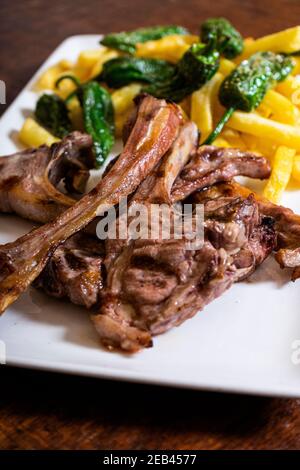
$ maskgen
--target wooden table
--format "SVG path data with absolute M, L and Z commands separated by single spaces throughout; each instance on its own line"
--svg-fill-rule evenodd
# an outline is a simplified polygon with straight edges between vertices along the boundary
M 290 400 L 216 394 L 113 382 L 39 372 L 5 368 L 0 366 L 1 387 L 0 400 L 0 449 L 7 449 L 169 449 L 251 449 L 300 448 L 300 400 Z M 222 0 L 215 2 L 204 0 L 63 0 L 42 1 L 38 0 L 17 1 L 1 0 L 0 9 L 0 78 L 7 83 L 7 100 L 9 104 L 43 61 L 65 37 L 76 34 L 108 32 L 161 23 L 177 23 L 185 25 L 196 32 L 201 21 L 209 16 L 225 16 L 232 20 L 245 35 L 262 35 L 300 23 L 300 2 L 296 0 Z M 0 106 L 1 113 L 5 106 Z

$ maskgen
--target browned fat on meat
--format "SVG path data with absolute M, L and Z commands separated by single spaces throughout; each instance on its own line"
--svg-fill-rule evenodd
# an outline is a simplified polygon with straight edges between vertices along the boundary
M 60 142 L 49 147 L 45 145 L 35 149 L 26 150 L 0 159 L 0 212 L 15 213 L 27 219 L 43 223 L 49 222 L 77 201 L 71 194 L 84 192 L 85 186 L 89 176 L 89 170 L 87 166 L 92 145 L 92 140 L 89 135 L 74 131 Z M 63 182 L 68 195 L 60 191 L 57 186 Z
M 108 174 L 100 181 L 96 187 L 73 206 L 64 212 L 53 221 L 33 231 L 14 242 L 0 247 L 0 311 L 2 312 L 34 281 L 44 268 L 49 258 L 58 246 L 84 227 L 98 215 L 102 214 L 110 207 L 116 204 L 124 197 L 134 192 L 139 185 L 170 148 L 177 136 L 179 127 L 183 119 L 179 108 L 175 105 L 162 100 L 158 100 L 150 96 L 144 96 L 140 102 L 136 121 L 122 153 Z

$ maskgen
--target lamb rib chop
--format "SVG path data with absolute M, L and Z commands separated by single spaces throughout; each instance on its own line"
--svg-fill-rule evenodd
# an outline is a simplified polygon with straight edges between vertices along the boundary
M 99 293 L 103 286 L 103 277 L 102 268 L 105 251 L 103 243 L 95 237 L 81 231 L 70 238 L 63 244 L 57 248 L 49 260 L 42 272 L 34 282 L 34 286 L 41 289 L 48 295 L 58 298 L 67 298 L 73 303 L 77 305 L 81 305 L 89 309 L 98 302 Z
M 90 308 L 97 303 L 103 284 L 103 261 L 105 250 L 103 242 L 94 236 L 80 232 L 59 247 L 50 258 L 46 266 L 33 285 L 43 290 L 49 295 L 60 298 L 67 297 L 74 303 Z M 167 164 L 158 166 L 147 179 L 147 185 L 141 184 L 137 190 L 131 202 L 131 206 L 145 197 L 145 191 L 151 191 L 151 187 L 156 188 L 157 192 L 152 194 L 152 200 L 161 200 L 167 196 L 179 169 L 183 167 L 190 155 L 196 148 L 198 141 L 198 133 L 196 125 L 191 122 L 187 122 L 182 125 L 177 137 L 168 153 L 168 159 L 164 158 Z M 121 251 L 123 245 L 126 244 L 126 240 L 106 240 L 106 267 L 108 267 L 110 257 L 115 257 L 117 253 Z M 153 179 L 149 185 L 149 178 Z M 95 235 L 96 226 L 93 231 Z
M 269 177 L 271 172 L 271 168 L 267 159 L 263 157 L 258 157 L 250 152 L 244 152 L 238 149 L 222 148 L 204 145 L 199 148 L 196 154 L 185 167 L 177 179 L 172 190 L 172 200 L 175 201 L 181 200 L 194 192 L 219 182 L 231 181 L 233 177 L 240 175 L 247 176 L 253 178 L 264 179 Z
M 220 295 L 234 283 L 250 274 L 272 251 L 275 241 L 275 233 L 270 219 L 261 217 L 255 197 L 224 199 L 217 201 L 206 200 L 204 195 L 203 203 L 206 211 L 204 244 L 200 249 L 189 249 L 189 237 L 184 237 L 180 240 L 173 236 L 166 240 L 161 235 L 156 239 L 125 240 L 121 245 L 110 240 L 106 246 L 107 251 L 104 263 L 107 270 L 107 279 L 105 287 L 100 294 L 101 301 L 99 313 L 91 317 L 103 343 L 109 348 L 119 348 L 129 352 L 133 352 L 152 345 L 152 336 L 163 332 L 191 317 L 212 300 Z M 206 164 L 201 177 L 197 177 L 197 186 L 193 184 L 193 191 L 219 179 L 226 160 L 226 179 L 236 175 L 239 167 L 242 173 L 262 178 L 269 176 L 270 168 L 266 160 L 248 153 L 244 155 L 245 162 L 235 165 L 232 161 L 237 154 L 239 160 L 244 157 L 239 151 L 219 149 L 211 146 L 204 149 Z M 163 170 L 175 159 L 173 154 L 166 155 L 160 165 L 144 181 L 134 197 L 132 205 L 137 201 L 148 206 L 157 201 L 167 203 L 172 199 L 178 200 L 179 191 L 174 198 L 169 180 L 164 186 L 168 188 L 167 192 L 161 190 L 162 180 L 156 176 L 166 175 Z M 191 193 L 189 181 L 184 188 L 181 175 L 188 175 L 187 170 L 197 167 L 202 148 L 192 158 L 175 182 L 173 188 L 177 190 L 180 182 L 180 194 L 182 198 Z M 175 206 L 170 204 L 171 220 L 175 221 Z M 173 167 L 173 180 L 176 172 L 180 173 L 180 165 Z M 214 158 L 217 153 L 218 159 L 217 165 Z M 212 166 L 208 165 L 211 157 Z
M 59 183 L 63 181 L 69 194 L 84 192 L 85 186 L 89 176 L 87 164 L 93 141 L 89 135 L 74 131 L 60 142 L 49 147 L 45 146 L 20 152 L 10 156 L 0 158 L 0 212 L 13 212 L 25 218 L 38 222 L 45 223 L 50 221 L 76 202 L 76 199 L 61 192 L 58 188 Z
M 0 247 L 0 312 L 4 311 L 37 277 L 46 265 L 48 259 L 59 245 L 83 228 L 97 216 L 102 214 L 113 205 L 119 203 L 121 199 L 133 193 L 140 184 L 171 146 L 177 135 L 180 124 L 183 120 L 180 110 L 176 105 L 168 103 L 164 100 L 158 100 L 150 96 L 143 96 L 140 100 L 137 119 L 122 153 L 108 174 L 99 182 L 97 186 L 73 206 L 60 215 L 54 221 L 35 230 L 13 242 Z
M 282 268 L 292 268 L 292 280 L 294 281 L 300 277 L 300 215 L 296 214 L 290 209 L 272 203 L 265 198 L 255 193 L 255 196 L 261 213 L 272 218 L 273 219 L 277 237 L 276 250 L 275 258 Z M 233 194 L 245 197 L 251 192 L 248 188 L 241 186 L 236 183 L 229 183 L 231 184 L 221 186 L 220 190 Z

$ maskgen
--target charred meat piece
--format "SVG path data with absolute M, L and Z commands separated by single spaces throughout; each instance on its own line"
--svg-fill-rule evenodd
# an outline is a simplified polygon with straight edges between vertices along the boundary
M 58 298 L 68 298 L 72 303 L 90 308 L 97 303 L 100 291 L 103 286 L 102 261 L 104 257 L 104 244 L 99 240 L 85 233 L 80 232 L 69 239 L 54 252 L 44 269 L 34 283 L 34 286 L 41 289 L 49 295 Z
M 282 268 L 292 268 L 292 280 L 294 281 L 300 277 L 300 215 L 294 213 L 292 210 L 282 206 L 277 205 L 256 194 L 255 195 L 261 213 L 273 219 L 277 238 L 275 258 Z M 232 183 L 227 185 L 223 185 L 222 191 L 226 191 L 231 194 L 240 195 L 244 197 L 249 194 L 250 191 L 246 188 L 235 183 Z
M 237 149 L 221 148 L 210 146 L 201 146 L 190 162 L 186 165 L 174 184 L 172 191 L 172 200 L 175 201 L 184 199 L 195 191 L 212 185 L 219 182 L 229 181 L 234 177 L 240 175 L 247 176 L 253 178 L 265 179 L 270 176 L 271 168 L 268 160 L 263 157 L 259 157 L 252 153 L 242 151 Z
M 25 218 L 38 222 L 45 223 L 52 220 L 58 215 L 76 202 L 76 198 L 65 194 L 57 188 L 62 181 L 68 194 L 83 193 L 89 176 L 89 171 L 86 165 L 92 145 L 92 140 L 89 135 L 74 131 L 60 142 L 49 147 L 45 146 L 20 152 L 10 156 L 0 158 L 0 212 L 15 213 Z
M 57 247 L 86 226 L 97 216 L 103 214 L 108 208 L 119 203 L 121 199 L 133 193 L 139 185 L 170 148 L 176 138 L 182 117 L 179 107 L 164 100 L 158 100 L 150 96 L 144 96 L 140 101 L 137 119 L 121 155 L 106 176 L 99 182 L 97 186 L 74 205 L 65 211 L 52 222 L 41 227 L 20 238 L 15 242 L 0 246 L 0 312 L 4 311 L 38 276 Z
M 275 234 L 272 224 L 260 215 L 257 202 L 252 196 L 246 197 L 224 198 L 212 201 L 204 194 L 199 202 L 203 203 L 206 215 L 204 226 L 204 242 L 202 246 L 191 248 L 189 233 L 179 240 L 175 236 L 175 230 L 171 230 L 169 239 L 163 239 L 161 229 L 157 239 L 142 238 L 135 240 L 129 238 L 121 246 L 117 244 L 113 255 L 114 245 L 110 243 L 105 260 L 107 271 L 107 284 L 100 295 L 101 301 L 99 314 L 92 316 L 93 321 L 103 343 L 110 348 L 119 348 L 131 353 L 152 345 L 152 336 L 166 331 L 194 315 L 206 305 L 221 294 L 235 282 L 249 275 L 272 251 L 275 241 Z M 171 185 L 166 183 L 167 193 L 161 190 L 162 181 L 154 175 L 164 175 L 162 169 L 167 167 L 171 160 L 177 161 L 172 152 L 161 163 L 160 167 L 148 176 L 137 192 L 132 203 L 143 201 L 146 206 L 157 201 L 157 195 L 162 195 L 158 202 L 170 202 Z M 176 220 L 176 206 L 169 203 L 171 224 Z M 256 159 L 252 159 L 250 164 L 257 168 Z M 178 164 L 173 170 L 181 171 Z M 254 169 L 249 169 L 249 173 L 256 174 Z M 182 185 L 182 194 L 186 193 Z

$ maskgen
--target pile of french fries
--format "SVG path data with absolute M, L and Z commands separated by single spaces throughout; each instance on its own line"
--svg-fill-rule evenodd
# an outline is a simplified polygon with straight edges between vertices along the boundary
M 273 202 L 279 202 L 291 179 L 295 180 L 300 185 L 300 57 L 294 56 L 295 67 L 292 75 L 268 92 L 263 101 L 256 111 L 251 113 L 235 112 L 214 144 L 223 147 L 235 147 L 245 150 L 249 150 L 269 158 L 272 165 L 272 173 L 264 188 L 264 196 Z M 210 81 L 180 104 L 186 115 L 195 121 L 201 133 L 202 143 L 213 129 L 224 111 L 218 100 L 218 92 L 223 79 L 243 60 L 258 51 L 291 52 L 300 51 L 300 25 L 280 32 L 257 39 L 246 38 L 243 54 L 233 61 L 221 59 L 220 69 Z M 118 56 L 120 52 L 101 46 L 97 49 L 81 51 L 75 64 L 65 59 L 43 73 L 37 84 L 37 91 L 47 90 L 54 91 L 64 99 L 74 88 L 74 84 L 67 80 L 63 81 L 57 91 L 55 81 L 64 74 L 72 74 L 84 82 L 98 75 L 106 61 Z M 162 59 L 176 63 L 192 44 L 199 41 L 198 36 L 185 36 L 175 35 L 137 45 L 136 56 Z M 135 83 L 111 92 L 115 113 L 116 135 L 120 136 L 125 122 L 133 107 L 133 99 L 140 91 L 142 85 Z M 49 145 L 58 140 L 32 119 L 27 118 L 20 132 L 20 139 L 27 146 L 37 146 L 45 143 Z M 70 114 L 75 129 L 82 129 L 81 108 L 76 100 L 70 102 Z

